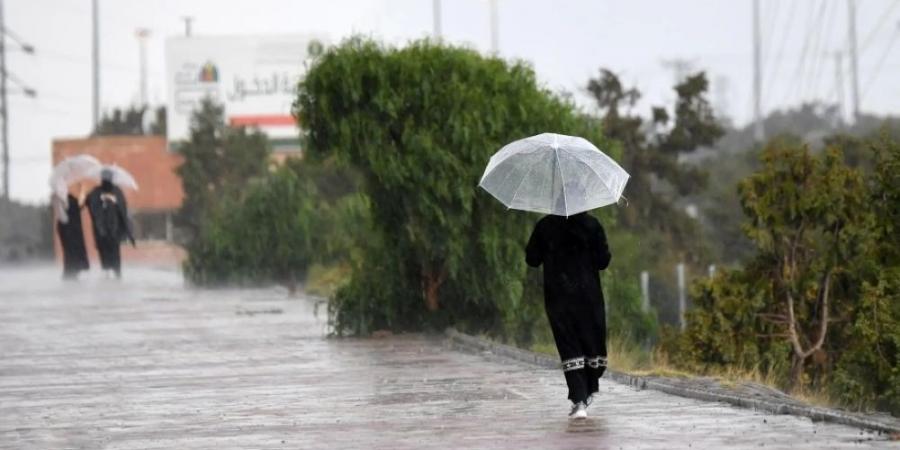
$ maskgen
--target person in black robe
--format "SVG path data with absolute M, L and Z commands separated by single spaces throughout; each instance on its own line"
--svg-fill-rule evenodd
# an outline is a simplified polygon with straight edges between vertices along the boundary
M 88 195 L 86 201 L 92 219 L 95 242 L 101 261 L 102 270 L 112 270 L 117 278 L 121 278 L 121 268 L 120 243 L 126 239 L 130 240 L 132 245 L 136 245 L 132 234 L 128 217 L 126 200 L 122 191 L 112 183 L 112 173 L 105 169 L 101 175 L 101 185 L 93 189 Z
M 63 279 L 75 279 L 80 271 L 89 270 L 89 263 L 87 255 L 81 219 L 81 208 L 76 198 L 68 193 L 65 205 L 62 205 L 62 201 L 55 197 L 54 198 L 58 203 L 56 227 L 63 254 Z
M 569 393 L 568 397 L 573 404 L 570 416 L 577 418 L 586 417 L 586 410 L 598 388 L 598 380 L 605 372 L 607 361 L 605 308 L 599 275 L 599 271 L 608 267 L 611 257 L 604 230 L 598 220 L 584 212 L 568 217 L 547 215 L 537 223 L 526 247 L 526 263 L 533 267 L 543 266 L 545 308 L 560 358 Z

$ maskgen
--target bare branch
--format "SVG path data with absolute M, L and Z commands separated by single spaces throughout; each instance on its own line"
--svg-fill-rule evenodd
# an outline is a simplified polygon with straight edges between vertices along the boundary
M 795 354 L 797 357 L 804 358 L 804 351 L 800 343 L 798 334 L 796 328 L 796 318 L 794 310 L 794 300 L 790 289 L 785 289 L 788 311 L 788 336 Z
M 817 350 L 821 348 L 826 337 L 828 320 L 828 305 L 830 284 L 832 272 L 832 269 L 828 269 L 823 276 L 819 289 L 819 300 L 822 305 L 819 332 L 816 342 L 805 352 L 801 354 L 802 358 L 808 357 Z

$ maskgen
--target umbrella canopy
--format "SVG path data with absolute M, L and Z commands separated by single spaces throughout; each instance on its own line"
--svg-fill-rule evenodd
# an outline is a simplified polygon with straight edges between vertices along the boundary
M 111 182 L 121 188 L 128 188 L 138 190 L 138 184 L 132 175 L 126 170 L 116 165 L 104 165 L 91 170 L 89 177 L 98 181 L 101 180 L 103 172 L 108 170 L 111 174 Z
M 562 216 L 568 216 L 618 202 L 630 175 L 612 159 L 584 138 L 549 133 L 545 133 L 513 142 L 505 146 L 492 156 L 479 184 L 483 188 L 509 208 Z
M 63 201 L 67 198 L 68 186 L 73 183 L 86 178 L 92 178 L 94 172 L 99 170 L 102 166 L 100 162 L 92 156 L 88 155 L 76 155 L 65 159 L 55 166 L 52 171 L 49 181 L 50 186 L 56 196 Z

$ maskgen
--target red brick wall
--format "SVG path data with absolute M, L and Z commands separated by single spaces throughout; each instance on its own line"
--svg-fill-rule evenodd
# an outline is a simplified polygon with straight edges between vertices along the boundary
M 105 164 L 116 164 L 131 172 L 140 187 L 138 191 L 124 190 L 130 209 L 137 211 L 154 211 L 175 210 L 180 207 L 183 197 L 181 181 L 175 171 L 182 161 L 180 155 L 167 151 L 165 137 L 147 136 L 117 136 L 80 139 L 59 139 L 53 141 L 52 158 L 54 165 L 66 157 L 81 154 L 92 155 Z
M 153 136 L 114 136 L 77 139 L 56 139 L 52 145 L 52 160 L 54 165 L 66 157 L 82 154 L 92 155 L 105 164 L 116 164 L 129 171 L 138 183 L 139 191 L 124 189 L 130 213 L 145 211 L 149 212 L 176 211 L 180 206 L 184 197 L 180 179 L 174 170 L 183 162 L 180 156 L 167 150 L 165 138 Z M 158 264 L 178 264 L 185 258 L 184 250 L 173 244 L 161 241 L 139 241 L 135 249 L 129 245 L 123 247 L 123 263 L 136 262 Z M 91 223 L 87 210 L 82 210 L 82 222 L 85 233 L 85 240 L 93 267 L 98 268 L 99 264 L 91 230 Z M 62 258 L 57 236 L 54 237 L 57 260 Z M 87 193 L 96 183 L 84 183 Z

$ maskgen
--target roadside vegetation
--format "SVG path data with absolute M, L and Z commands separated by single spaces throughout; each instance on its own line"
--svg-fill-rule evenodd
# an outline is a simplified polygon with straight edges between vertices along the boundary
M 817 403 L 900 414 L 900 173 L 900 144 L 897 121 L 865 116 L 850 128 L 828 107 L 809 105 L 766 118 L 773 139 L 756 145 L 747 129 L 733 129 L 708 104 L 708 83 L 703 72 L 688 75 L 674 86 L 675 101 L 642 114 L 635 109 L 641 92 L 623 84 L 613 71 L 603 69 L 585 85 L 596 106 L 589 113 L 540 85 L 528 64 L 486 57 L 473 51 L 420 40 L 399 49 L 356 37 L 317 54 L 299 87 L 294 112 L 303 130 L 304 156 L 279 165 L 270 163 L 268 145 L 250 130 L 227 128 L 217 106 L 209 102 L 197 113 L 182 172 L 187 199 L 181 217 L 189 229 L 187 275 L 195 284 L 280 283 L 328 298 L 332 330 L 337 335 L 366 335 L 379 331 L 436 331 L 448 326 L 540 352 L 554 349 L 544 313 L 540 271 L 526 268 L 522 250 L 537 216 L 505 209 L 476 186 L 488 158 L 505 143 L 545 131 L 584 136 L 615 158 L 633 175 L 625 192 L 629 204 L 593 212 L 605 226 L 614 260 L 602 277 L 607 302 L 611 367 L 627 372 L 671 376 L 712 376 L 734 383 L 749 381 L 776 387 Z M 680 330 L 674 266 L 682 262 L 691 276 L 686 327 Z M 640 272 L 650 272 L 649 305 L 642 303 Z

